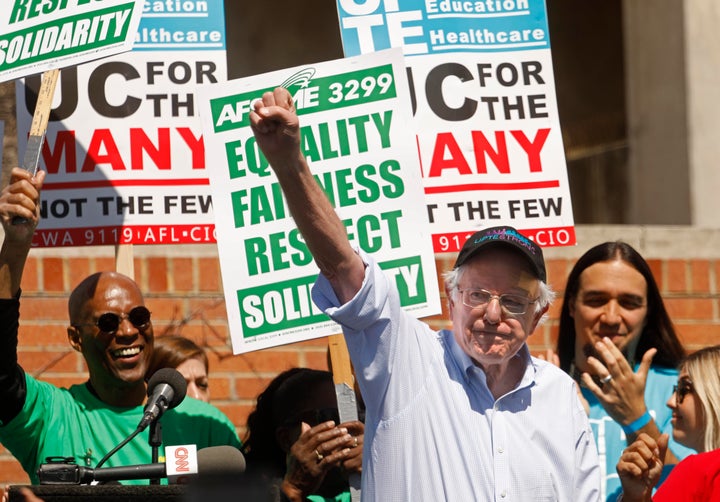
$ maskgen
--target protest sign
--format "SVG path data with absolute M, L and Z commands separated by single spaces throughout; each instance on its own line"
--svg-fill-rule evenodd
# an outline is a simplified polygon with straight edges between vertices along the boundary
M 310 292 L 318 270 L 290 215 L 275 175 L 256 145 L 248 120 L 252 105 L 263 93 L 282 85 L 293 95 L 301 122 L 302 149 L 319 184 L 324 188 L 346 227 L 351 243 L 374 255 L 385 272 L 397 283 L 403 307 L 418 317 L 440 312 L 434 256 L 429 236 L 421 184 L 417 176 L 418 165 L 402 52 L 396 49 L 368 55 L 289 69 L 200 88 L 201 110 L 215 212 L 219 252 L 228 317 L 235 354 L 337 333 L 340 329 L 313 305 Z
M 84 62 L 130 50 L 137 30 L 143 4 L 152 3 L 141 0 L 104 0 L 100 2 L 88 0 L 4 0 L 0 5 L 0 82 Z
M 557 108 L 546 13 L 544 0 L 498 0 L 476 1 L 425 0 L 337 0 L 344 53 L 349 56 L 394 47 L 403 47 L 410 79 L 410 96 L 416 121 L 424 187 L 435 252 L 457 252 L 470 233 L 489 226 L 510 224 L 542 246 L 574 245 L 576 241 L 564 152 Z
M 211 195 L 206 171 L 203 137 L 194 93 L 198 84 L 219 82 L 227 80 L 223 0 L 186 0 L 182 2 L 146 2 L 133 51 L 61 70 L 52 115 L 40 157 L 40 165 L 47 173 L 41 205 L 42 219 L 32 245 L 42 247 L 132 244 L 178 244 L 215 242 Z M 19 130 L 29 127 L 32 98 L 41 81 L 33 75 L 16 85 Z M 23 149 L 26 138 L 20 136 L 19 147 Z

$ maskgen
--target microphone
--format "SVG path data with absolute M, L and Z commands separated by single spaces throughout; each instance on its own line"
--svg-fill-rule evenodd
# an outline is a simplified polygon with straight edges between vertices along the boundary
M 166 463 L 158 463 L 93 469 L 73 464 L 64 464 L 58 463 L 42 464 L 38 470 L 39 484 L 52 485 L 73 484 L 77 485 L 111 481 L 149 479 L 156 479 L 176 476 L 178 483 L 183 483 L 196 476 L 214 476 L 239 475 L 245 472 L 246 465 L 244 457 L 239 449 L 228 445 L 209 447 L 204 448 L 197 451 L 197 466 L 193 465 L 193 457 L 188 450 L 194 450 L 194 445 L 167 447 L 166 452 L 167 458 Z
M 151 423 L 159 419 L 162 414 L 167 410 L 175 407 L 182 402 L 185 397 L 187 390 L 187 384 L 184 378 L 177 370 L 170 368 L 162 368 L 153 374 L 148 383 L 148 394 L 149 398 L 145 407 L 144 415 L 138 426 L 138 430 L 143 430 Z
M 244 473 L 246 469 L 246 464 L 245 459 L 241 451 L 237 448 L 227 445 L 216 446 L 208 447 L 198 450 L 198 474 L 201 475 L 221 476 L 228 475 L 230 476 Z

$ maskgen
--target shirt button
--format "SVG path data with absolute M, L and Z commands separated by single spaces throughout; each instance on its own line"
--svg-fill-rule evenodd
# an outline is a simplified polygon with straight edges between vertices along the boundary
M 498 453 L 502 454 L 504 451 L 505 450 L 501 447 L 498 447 L 497 450 Z
M 507 490 L 503 490 L 500 495 L 503 498 L 505 498 L 507 494 L 506 491 Z

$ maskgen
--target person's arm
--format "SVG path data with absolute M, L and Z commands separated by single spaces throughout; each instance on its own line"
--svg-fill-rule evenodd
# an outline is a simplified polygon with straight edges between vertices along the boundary
M 24 372 L 17 363 L 17 342 L 19 315 L 19 294 L 21 278 L 26 260 L 31 246 L 32 236 L 39 220 L 39 194 L 44 178 L 44 172 L 40 171 L 36 177 L 32 178 L 29 173 L 19 168 L 14 168 L 11 174 L 10 182 L 0 195 L 0 218 L 4 231 L 4 238 L 0 253 L 0 400 L 3 404 L 0 408 L 0 423 L 6 424 L 19 413 L 25 402 L 26 392 Z M 24 218 L 24 222 L 13 225 L 12 221 L 15 216 Z
M 322 274 L 329 280 L 340 302 L 345 303 L 351 299 L 361 287 L 364 277 L 364 263 L 353 249 L 347 237 L 346 230 L 327 197 L 314 178 L 300 149 L 300 135 L 299 122 L 291 96 L 285 88 L 278 88 L 271 92 L 266 92 L 250 114 L 251 125 L 258 145 L 274 170 L 287 201 L 291 213 Z

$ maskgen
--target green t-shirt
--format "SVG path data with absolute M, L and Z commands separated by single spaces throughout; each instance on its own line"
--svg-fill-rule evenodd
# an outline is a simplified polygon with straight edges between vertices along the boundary
M 111 407 L 101 401 L 90 392 L 85 384 L 75 385 L 67 389 L 62 389 L 48 383 L 39 381 L 26 374 L 27 394 L 25 403 L 20 413 L 5 426 L 0 427 L 0 442 L 17 458 L 35 485 L 39 482 L 36 471 L 48 456 L 74 457 L 77 465 L 95 467 L 101 458 L 135 431 L 143 416 L 144 406 L 125 408 Z M 164 413 L 160 421 L 163 445 L 159 450 L 160 457 L 164 455 L 164 446 L 195 444 L 199 449 L 211 446 L 227 445 L 241 447 L 234 425 L 220 410 L 209 404 L 187 396 L 177 407 Z M 148 443 L 149 427 L 113 455 L 102 467 L 126 466 L 151 463 L 151 449 Z M 126 484 L 147 484 L 147 480 L 123 481 Z
M 333 498 L 328 498 L 317 495 L 311 495 L 307 497 L 307 500 L 311 502 L 351 502 L 351 495 L 349 491 L 338 494 Z

